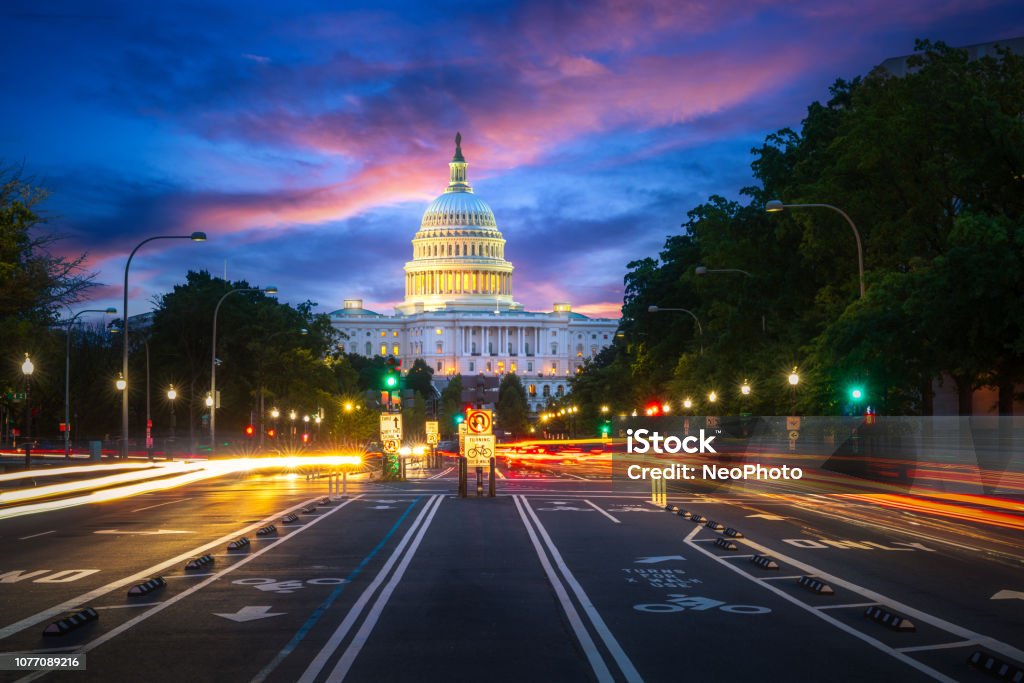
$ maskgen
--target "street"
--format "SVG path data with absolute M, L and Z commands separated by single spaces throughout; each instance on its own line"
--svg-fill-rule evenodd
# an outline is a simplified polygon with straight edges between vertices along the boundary
M 613 491 L 607 471 L 595 466 L 548 464 L 526 470 L 499 470 L 496 498 L 476 497 L 471 474 L 469 498 L 456 498 L 455 472 L 449 465 L 401 483 L 353 481 L 347 493 L 327 500 L 327 481 L 265 474 L 227 476 L 143 495 L 0 520 L 0 652 L 86 654 L 86 671 L 0 673 L 0 680 L 217 681 L 514 681 L 837 680 L 992 680 L 966 661 L 976 649 L 1018 667 L 1023 659 L 1021 531 L 880 506 L 854 497 L 756 495 L 732 498 L 670 490 L 667 511 L 643 496 Z M 43 636 L 45 626 L 89 606 L 99 617 L 60 636 Z M 897 630 L 864 615 L 873 606 L 904 618 L 915 628 Z M 158 576 L 166 583 L 135 597 L 128 590 Z M 831 594 L 799 585 L 802 576 L 814 576 Z M 213 561 L 187 570 L 188 560 L 209 554 Z M 771 557 L 778 568 L 766 568 L 752 561 L 756 555 Z M 243 536 L 251 541 L 232 551 L 227 545 Z M 695 524 L 684 512 L 711 520 Z

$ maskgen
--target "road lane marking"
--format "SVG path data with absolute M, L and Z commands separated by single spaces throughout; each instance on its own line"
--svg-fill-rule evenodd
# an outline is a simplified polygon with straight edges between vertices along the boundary
M 123 587 L 152 577 L 168 567 L 185 561 L 211 548 L 224 544 L 264 525 L 271 519 L 284 515 L 318 501 L 320 497 L 299 503 L 242 529 L 233 531 L 213 541 L 189 550 L 175 557 L 124 578 L 114 581 L 13 623 L 0 628 L 0 641 L 25 629 L 77 607 L 86 604 L 108 593 Z
M 553 588 L 574 633 L 599 683 L 614 683 L 614 678 L 598 651 L 596 645 L 585 627 L 579 614 L 550 563 L 523 509 L 519 496 L 513 496 L 513 500 L 525 526 L 529 537 L 534 547 L 549 582 Z
M 756 577 L 761 581 L 783 580 L 792 579 L 797 579 L 802 578 L 802 575 L 790 575 L 786 576 L 782 576 L 760 577 Z
M 690 546 L 743 577 L 748 579 L 779 596 L 785 600 L 810 613 L 815 615 L 843 631 L 867 643 L 925 674 L 944 683 L 956 683 L 955 680 L 900 652 L 871 636 L 854 628 L 791 596 L 787 593 L 771 584 L 759 581 L 736 566 L 724 561 L 717 555 L 705 549 L 694 541 L 693 537 L 700 531 L 700 527 L 695 527 L 683 541 Z M 827 577 L 834 580 L 835 577 Z
M 727 555 L 720 555 L 719 557 L 726 559 L 747 559 L 751 558 L 755 556 L 754 554 L 740 554 L 738 555 L 731 554 Z
M 133 512 L 139 512 L 156 508 L 185 501 L 191 499 L 191 497 L 183 498 L 162 503 L 145 507 L 140 508 L 130 511 Z
M 815 609 L 821 610 L 866 607 L 878 605 L 880 603 L 874 602 L 861 602 L 859 603 L 851 603 L 835 605 L 824 605 L 815 607 Z M 792 577 L 796 579 L 801 577 Z
M 434 505 L 439 505 L 443 496 L 432 496 L 414 520 L 372 582 L 363 592 L 347 613 L 345 618 L 307 667 L 298 683 L 310 683 L 316 679 L 346 636 L 377 589 L 384 581 L 386 577 L 419 527 Z
M 55 530 L 51 530 L 49 531 L 43 532 L 23 537 L 22 537 L 17 540 L 26 540 L 54 533 L 57 531 Z
M 102 610 L 136 608 L 147 607 L 151 607 L 161 604 L 158 602 L 154 602 L 150 603 L 132 603 L 120 605 L 113 605 L 93 607 L 96 611 Z
M 587 499 L 584 499 L 585 504 L 586 503 L 609 519 L 613 522 L 618 524 L 622 522 L 621 521 L 599 506 Z
M 552 559 L 591 622 L 591 624 L 616 662 L 625 679 L 630 683 L 642 683 L 642 678 L 616 639 L 607 626 L 594 605 L 574 576 L 564 561 L 560 553 L 548 534 L 545 528 L 527 500 L 520 495 L 521 511 L 525 510 L 536 526 L 537 531 L 543 540 Z
M 835 586 L 841 587 L 861 595 L 880 604 L 884 604 L 907 617 L 930 624 L 964 639 L 973 639 L 983 646 L 1016 661 L 1024 661 L 1024 651 L 991 637 L 976 632 L 887 597 L 872 590 L 841 578 L 778 552 L 774 551 L 747 538 L 743 542 L 762 554 L 769 555 L 819 578 Z
M 262 683 L 301 642 L 309 632 L 342 593 L 347 585 L 353 581 L 400 527 L 420 499 L 418 496 L 410 504 L 389 530 L 372 550 L 346 577 L 346 582 L 337 586 L 316 609 L 292 638 L 264 668 L 260 670 L 252 680 L 252 683 Z
M 936 650 L 943 649 L 952 649 L 970 646 L 977 645 L 977 641 L 972 640 L 959 641 L 939 644 L 896 648 L 897 651 L 905 653 L 910 652 L 915 652 Z
M 416 535 L 390 579 L 378 596 L 352 641 L 326 679 L 327 683 L 339 683 L 345 679 L 362 648 L 368 640 L 382 613 L 395 589 L 401 581 L 424 536 L 444 498 L 439 497 L 420 527 Z
M 78 651 L 83 654 L 87 653 L 156 614 L 227 575 L 274 548 L 278 545 L 285 542 L 342 509 L 359 498 L 358 496 L 346 500 L 323 515 L 311 521 L 300 529 L 279 539 L 274 543 L 243 557 L 238 561 L 225 569 L 158 604 L 151 609 L 123 623 L 98 637 L 79 646 Z M 27 683 L 45 675 L 47 671 L 40 671 L 20 679 L 16 683 Z

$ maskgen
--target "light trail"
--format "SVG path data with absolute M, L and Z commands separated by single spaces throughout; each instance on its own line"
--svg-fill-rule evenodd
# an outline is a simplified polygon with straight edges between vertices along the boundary
M 72 466 L 29 470 L 0 474 L 0 481 L 10 481 L 25 478 L 34 478 L 69 475 L 115 469 L 137 469 L 150 468 L 164 463 L 126 463 Z
M 332 467 L 358 467 L 364 463 L 361 455 L 338 454 L 334 455 L 310 456 L 248 457 L 221 459 L 199 463 L 177 463 L 182 469 L 181 474 L 169 476 L 167 471 L 161 471 L 151 476 L 164 477 L 156 480 L 133 482 L 130 478 L 111 483 L 111 477 L 8 492 L 20 494 L 18 502 L 63 494 L 80 492 L 88 488 L 109 487 L 78 496 L 0 509 L 0 519 L 8 518 L 67 508 L 82 505 L 109 501 L 156 491 L 161 491 L 227 475 L 267 469 L 294 469 L 312 465 Z M 45 488 L 45 493 L 38 495 Z M 144 473 L 128 473 L 134 475 Z

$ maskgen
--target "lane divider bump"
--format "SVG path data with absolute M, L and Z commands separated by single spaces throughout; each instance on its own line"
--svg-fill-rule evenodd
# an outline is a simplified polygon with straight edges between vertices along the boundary
M 166 586 L 166 580 L 162 577 L 159 576 L 148 580 L 133 587 L 127 592 L 128 596 L 139 596 L 144 595 Z
M 61 636 L 88 623 L 98 620 L 99 615 L 93 608 L 87 607 L 82 610 L 50 624 L 43 631 L 43 636 Z

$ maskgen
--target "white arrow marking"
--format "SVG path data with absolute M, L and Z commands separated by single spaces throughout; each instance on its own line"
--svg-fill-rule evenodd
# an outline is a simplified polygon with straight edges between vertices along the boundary
M 236 613 L 213 613 L 215 616 L 219 616 L 239 623 L 251 621 L 269 617 L 284 615 L 285 613 L 270 613 L 271 606 L 245 606 Z
M 395 500 L 376 500 L 372 501 L 366 501 L 369 502 L 374 502 L 384 504 L 392 504 L 398 502 Z
M 676 555 L 672 555 L 670 556 L 663 556 L 641 557 L 633 563 L 650 564 L 673 560 L 685 560 L 684 556 Z
M 993 595 L 990 599 L 996 600 L 1011 599 L 1015 599 L 1024 600 L 1024 592 L 1004 589 Z
M 119 535 L 158 535 L 195 533 L 191 531 L 173 530 L 169 530 L 159 529 L 155 531 L 118 530 L 112 530 L 100 530 L 93 532 L 96 534 Z
M 389 509 L 393 509 L 393 506 L 385 505 L 379 505 L 375 506 L 371 506 L 367 509 L 378 510 Z
M 770 514 L 754 514 L 752 515 L 748 515 L 747 518 L 761 518 L 766 520 L 775 521 L 782 521 L 787 518 L 781 516 Z

